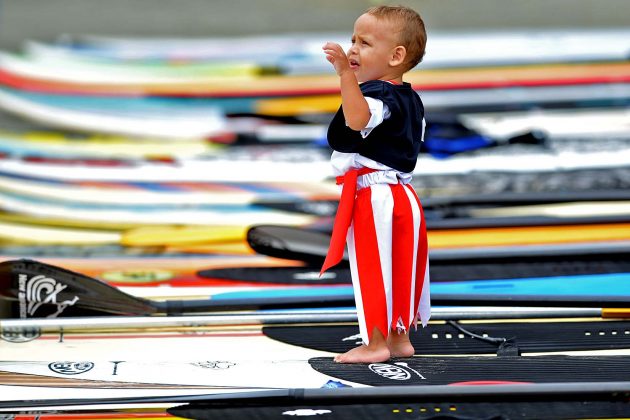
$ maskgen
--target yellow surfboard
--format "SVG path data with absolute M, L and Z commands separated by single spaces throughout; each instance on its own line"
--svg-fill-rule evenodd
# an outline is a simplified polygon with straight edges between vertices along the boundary
M 544 244 L 577 243 L 604 241 L 619 241 L 630 240 L 630 223 L 609 223 L 605 224 L 586 224 L 566 225 L 487 228 L 454 229 L 432 230 L 428 231 L 429 248 L 457 248 L 487 246 L 525 245 Z

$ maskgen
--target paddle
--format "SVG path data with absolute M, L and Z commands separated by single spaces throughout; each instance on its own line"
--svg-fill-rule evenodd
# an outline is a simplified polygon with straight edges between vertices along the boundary
M 153 301 L 129 295 L 106 283 L 85 275 L 37 261 L 25 260 L 11 260 L 0 263 L 0 298 L 5 304 L 1 311 L 5 317 L 16 317 L 23 318 L 113 314 L 131 315 L 176 314 L 241 309 L 287 308 L 333 306 L 346 304 L 352 301 L 352 295 L 331 295 L 236 299 L 212 299 L 181 301 Z
M 51 265 L 32 260 L 11 260 L 0 263 L 0 302 L 6 303 L 1 311 L 4 318 L 23 318 L 92 315 L 151 315 L 162 314 L 166 315 L 233 310 L 330 307 L 354 305 L 352 289 L 347 287 L 323 289 L 315 288 L 291 289 L 291 295 L 255 296 L 244 298 L 220 298 L 216 299 L 153 301 L 129 295 L 110 285 L 85 275 Z M 490 294 L 470 295 L 445 293 L 432 295 L 433 305 L 460 306 L 528 306 L 597 307 L 620 308 L 630 307 L 630 296 L 520 295 L 494 295 Z
M 582 408 L 580 415 L 590 408 L 590 417 L 603 414 L 603 405 L 593 403 L 608 401 L 615 410 L 615 414 L 622 415 L 627 409 L 627 403 L 624 398 L 630 391 L 630 382 L 584 382 L 527 383 L 479 384 L 475 386 L 467 384 L 435 385 L 400 385 L 369 387 L 338 387 L 238 390 L 227 393 L 191 393 L 187 395 L 180 394 L 121 397 L 109 397 L 52 399 L 24 399 L 0 402 L 0 408 L 10 408 L 63 407 L 101 405 L 105 408 L 110 404 L 117 406 L 144 404 L 175 404 L 166 410 L 171 414 L 191 418 L 226 418 L 206 412 L 193 410 L 208 410 L 212 408 L 233 408 L 237 410 L 231 418 L 239 419 L 250 418 L 280 418 L 296 408 L 304 408 L 303 414 L 316 413 L 316 408 L 329 408 L 336 411 L 344 406 L 358 408 L 363 419 L 391 419 L 392 408 L 387 406 L 389 413 L 373 412 L 389 404 L 397 404 L 400 411 L 413 407 L 418 411 L 426 407 L 443 410 L 463 409 L 465 404 L 480 404 L 476 412 L 483 411 L 483 417 L 415 417 L 420 418 L 486 418 L 492 403 L 505 403 L 503 410 L 513 407 L 516 417 L 522 416 L 522 406 L 537 401 L 540 410 L 537 414 L 548 413 L 549 404 L 560 403 L 564 414 L 569 413 L 567 403 L 574 402 Z M 275 406 L 283 408 L 272 416 L 262 416 L 262 408 Z M 248 417 L 244 417 L 246 408 L 256 410 Z M 354 418 L 358 413 L 352 412 L 350 417 L 333 417 L 338 418 Z M 360 409 L 370 403 L 370 411 Z M 504 411 L 491 418 L 501 418 Z M 580 418 L 583 416 L 575 415 L 570 418 Z
M 356 311 L 352 308 L 333 308 L 329 309 L 307 309 L 218 312 L 201 315 L 167 316 L 114 316 L 16 319 L 0 319 L 0 330 L 7 332 L 34 329 L 43 332 L 92 332 L 96 330 L 131 330 L 151 328 L 169 331 L 185 328 L 195 328 L 228 325 L 266 325 L 345 323 L 353 323 L 357 321 Z M 438 307 L 433 309 L 431 319 L 435 321 L 446 320 L 537 319 L 550 318 L 592 318 L 625 319 L 630 317 L 630 309 L 594 308 L 526 307 L 474 307 Z

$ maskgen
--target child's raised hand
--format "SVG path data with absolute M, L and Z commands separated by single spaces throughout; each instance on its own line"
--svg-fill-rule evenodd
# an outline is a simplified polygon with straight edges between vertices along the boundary
M 351 70 L 349 62 L 346 54 L 341 46 L 336 43 L 328 42 L 323 46 L 323 50 L 326 55 L 327 60 L 334 66 L 336 73 L 340 76 L 345 72 Z

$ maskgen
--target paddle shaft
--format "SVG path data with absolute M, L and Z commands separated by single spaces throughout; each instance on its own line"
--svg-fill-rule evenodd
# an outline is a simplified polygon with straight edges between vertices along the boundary
M 292 296 L 249 298 L 242 299 L 234 298 L 226 299 L 186 300 L 154 302 L 157 313 L 172 315 L 217 311 L 293 308 L 310 308 L 354 305 L 354 293 L 341 292 L 335 295 Z M 496 295 L 488 294 L 482 295 L 448 294 L 434 293 L 431 297 L 432 304 L 436 306 L 504 306 L 510 307 L 519 306 L 548 307 L 590 307 L 623 308 L 630 307 L 630 296 L 584 296 L 562 295 Z
M 57 400 L 27 400 L 0 402 L 0 408 L 61 407 L 114 404 L 118 406 L 127 404 L 186 403 L 219 403 L 237 406 L 255 403 L 264 404 L 335 403 L 364 404 L 368 401 L 377 401 L 385 403 L 410 400 L 418 402 L 434 399 L 453 401 L 523 401 L 529 398 L 550 400 L 555 397 L 563 401 L 576 399 L 585 403 L 591 399 L 599 400 L 603 398 L 617 400 L 630 391 L 630 382 L 611 382 L 575 382 L 490 385 L 433 385 L 397 386 L 354 388 L 336 388 L 306 389 L 302 388 L 280 389 L 266 389 L 255 391 L 193 395 L 171 395 L 140 397 L 106 398 L 82 398 Z M 182 409 L 188 408 L 182 405 Z
M 274 311 L 216 313 L 204 315 L 170 316 L 130 316 L 51 318 L 7 319 L 0 320 L 0 329 L 4 331 L 35 329 L 44 332 L 92 332 L 96 330 L 114 330 L 118 331 L 149 328 L 169 330 L 185 328 L 195 328 L 232 325 L 272 325 L 322 323 L 353 323 L 357 321 L 356 311 L 351 308 L 339 308 L 327 310 Z M 492 307 L 440 307 L 432 309 L 432 321 L 453 320 L 523 319 L 566 318 L 630 318 L 630 309 L 575 308 L 531 307 L 514 307 L 510 308 Z

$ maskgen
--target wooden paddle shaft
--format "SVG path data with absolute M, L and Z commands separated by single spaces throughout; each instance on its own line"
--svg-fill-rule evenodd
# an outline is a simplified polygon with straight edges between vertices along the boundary
M 355 309 L 336 309 L 330 310 L 280 311 L 216 313 L 211 315 L 165 316 L 136 316 L 53 318 L 7 319 L 0 320 L 0 330 L 35 329 L 46 331 L 91 332 L 95 330 L 124 330 L 146 328 L 170 329 L 187 327 L 194 328 L 213 326 L 244 325 L 310 324 L 315 323 L 354 323 L 357 319 Z M 546 308 L 532 307 L 510 308 L 488 307 L 448 307 L 433 309 L 432 320 L 436 321 L 443 320 L 521 319 L 552 318 L 602 318 L 606 312 L 607 318 L 623 318 L 630 317 L 630 309 L 614 310 L 595 308 Z

